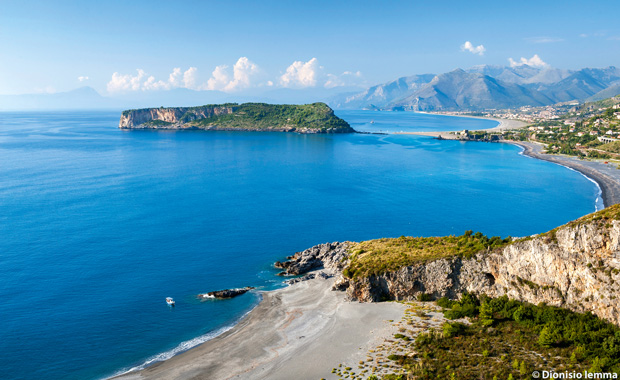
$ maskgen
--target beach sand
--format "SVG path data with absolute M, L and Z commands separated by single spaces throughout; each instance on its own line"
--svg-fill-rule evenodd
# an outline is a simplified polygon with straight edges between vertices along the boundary
M 203 379 L 207 380 L 224 379 L 317 379 L 334 377 L 330 371 L 341 363 L 356 363 L 366 357 L 366 353 L 397 332 L 391 321 L 400 320 L 407 306 L 396 302 L 373 303 L 346 302 L 344 293 L 330 290 L 335 278 L 325 279 L 318 278 L 294 284 L 282 289 L 263 293 L 263 300 L 237 326 L 212 340 L 163 362 L 157 363 L 139 372 L 126 374 L 115 378 L 127 380 L 150 379 Z
M 538 143 L 526 142 L 501 141 L 505 143 L 509 143 L 520 146 L 524 149 L 523 154 L 527 156 L 559 164 L 568 167 L 581 173 L 593 180 L 598 184 L 601 190 L 603 202 L 605 207 L 620 203 L 620 171 L 615 164 L 605 164 L 604 161 L 581 160 L 573 156 L 557 155 L 553 155 L 542 153 L 543 145 Z
M 522 128 L 528 125 L 528 123 L 521 121 L 517 120 L 503 119 L 491 118 L 474 116 L 454 115 L 443 115 L 448 116 L 463 117 L 487 120 L 493 120 L 499 122 L 497 126 L 492 128 L 486 129 L 476 130 L 478 131 L 495 132 L 499 132 L 504 130 L 517 129 Z M 444 139 L 451 140 L 455 140 L 459 139 L 458 131 L 436 131 L 431 132 L 397 132 L 394 134 L 405 134 L 426 136 L 435 137 L 440 137 Z

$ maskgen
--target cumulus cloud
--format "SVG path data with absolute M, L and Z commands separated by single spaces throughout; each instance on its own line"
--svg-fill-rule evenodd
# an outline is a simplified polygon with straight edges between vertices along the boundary
M 89 80 L 89 77 L 87 76 L 79 76 L 77 79 L 81 82 L 83 82 Z
M 212 73 L 211 77 L 203 88 L 210 90 L 217 90 L 230 92 L 250 87 L 253 83 L 253 77 L 261 71 L 258 66 L 246 57 L 240 57 L 234 65 L 233 68 L 232 77 L 230 74 L 228 65 L 221 65 L 216 67 Z
M 137 75 L 133 75 L 129 74 L 122 75 L 117 72 L 114 72 L 110 81 L 108 82 L 107 87 L 108 92 L 135 91 L 140 90 L 142 87 L 144 79 L 146 75 L 145 71 L 141 69 L 137 69 Z
M 526 65 L 534 67 L 544 67 L 549 65 L 543 61 L 536 53 L 534 56 L 533 56 L 529 59 L 522 57 L 521 57 L 519 61 L 516 61 L 511 58 L 508 59 L 511 67 L 515 67 L 519 66 Z
M 346 71 L 339 75 L 327 74 L 327 80 L 324 85 L 325 88 L 330 88 L 344 86 L 352 86 L 359 85 L 363 74 L 359 71 L 354 72 Z
M 286 70 L 286 71 L 280 78 L 280 84 L 284 87 L 313 87 L 317 85 L 320 67 L 316 58 L 313 58 L 306 62 L 298 61 L 293 62 Z
M 117 72 L 113 73 L 111 79 L 107 85 L 108 92 L 139 91 L 164 90 L 168 90 L 176 88 L 185 88 L 195 90 L 205 89 L 208 84 L 201 84 L 198 79 L 198 69 L 195 67 L 191 67 L 185 71 L 180 68 L 174 68 L 168 76 L 167 80 L 158 80 L 153 76 L 148 74 L 142 69 L 137 69 L 135 75 L 131 74 L 121 74 Z
M 482 45 L 474 46 L 470 41 L 466 41 L 462 46 L 461 44 L 461 51 L 468 51 L 474 54 L 483 55 L 486 50 L 484 46 Z

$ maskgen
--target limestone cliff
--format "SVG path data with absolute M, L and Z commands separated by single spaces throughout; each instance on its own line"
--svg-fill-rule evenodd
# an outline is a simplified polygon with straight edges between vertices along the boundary
M 425 292 L 435 298 L 444 297 L 457 298 L 465 292 L 497 297 L 506 295 L 510 298 L 537 304 L 542 302 L 580 312 L 589 311 L 600 317 L 620 325 L 620 252 L 620 204 L 562 226 L 545 234 L 517 241 L 505 247 L 488 252 L 483 251 L 470 258 L 456 256 L 417 263 L 394 271 L 361 277 L 348 278 L 342 275 L 335 287 L 345 290 L 350 299 L 368 302 L 384 300 L 410 300 Z M 348 266 L 352 256 L 349 252 L 343 255 L 343 243 L 333 243 L 328 247 L 306 250 L 295 255 L 289 264 L 285 264 L 286 270 L 294 274 L 297 263 L 306 262 L 305 267 L 316 268 L 317 264 L 307 265 L 308 261 L 319 260 L 329 267 L 339 269 Z M 322 252 L 312 257 L 313 252 Z
M 196 107 L 152 108 L 123 111 L 119 123 L 119 129 L 187 129 L 220 130 L 271 131 L 277 131 L 307 133 L 348 133 L 355 132 L 347 122 L 334 115 L 333 110 L 323 103 L 318 103 L 303 105 L 275 105 L 260 103 L 248 103 L 242 104 L 229 103 L 218 105 L 208 105 Z

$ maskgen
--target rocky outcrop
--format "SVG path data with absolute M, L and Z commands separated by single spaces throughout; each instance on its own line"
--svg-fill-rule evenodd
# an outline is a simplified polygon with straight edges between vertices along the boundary
M 151 108 L 123 111 L 119 123 L 119 128 L 124 129 L 192 129 L 191 122 L 202 119 L 210 118 L 217 116 L 231 114 L 235 111 L 234 105 L 222 105 L 220 106 L 183 107 L 163 108 Z
M 345 290 L 349 299 L 370 302 L 386 300 L 414 300 L 421 292 L 436 298 L 445 296 L 454 299 L 466 292 L 494 297 L 507 296 L 512 299 L 538 304 L 542 302 L 580 312 L 590 312 L 620 326 L 620 248 L 620 221 L 595 214 L 542 235 L 517 241 L 503 248 L 493 251 L 480 253 L 469 259 L 458 257 L 445 258 L 400 268 L 396 271 L 383 274 L 351 279 L 340 274 L 334 285 L 334 289 Z M 295 255 L 292 260 L 282 265 L 287 273 L 296 274 L 323 266 L 341 271 L 348 263 L 347 243 L 332 243 L 314 247 Z M 611 210 L 620 211 L 620 206 L 613 206 L 602 211 Z
M 317 245 L 288 257 L 288 261 L 280 262 L 276 262 L 273 266 L 284 270 L 278 275 L 300 275 L 316 269 L 325 269 L 331 273 L 341 273 L 347 263 L 348 254 L 349 242 L 335 242 Z
M 261 103 L 247 103 L 243 104 L 228 103 L 219 105 L 209 105 L 194 107 L 152 108 L 123 111 L 119 123 L 119 129 L 149 129 L 180 130 L 195 129 L 200 130 L 241 131 L 275 131 L 305 133 L 351 133 L 355 132 L 348 123 L 335 115 L 332 109 L 323 103 L 316 103 L 304 105 L 277 105 Z
M 227 289 L 216 291 L 209 292 L 204 294 L 199 294 L 198 297 L 205 299 L 212 298 L 223 299 L 234 298 L 256 288 L 252 287 L 243 287 L 245 288 Z

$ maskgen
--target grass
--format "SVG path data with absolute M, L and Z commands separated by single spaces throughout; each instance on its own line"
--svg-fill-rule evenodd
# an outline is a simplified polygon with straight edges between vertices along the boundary
M 503 247 L 510 243 L 511 238 L 489 237 L 479 232 L 466 231 L 462 236 L 433 237 L 413 237 L 385 238 L 360 242 L 353 245 L 349 250 L 351 257 L 350 265 L 343 271 L 344 275 L 350 278 L 366 277 L 395 271 L 404 267 L 448 257 L 471 257 L 477 253 L 485 250 L 489 251 Z

